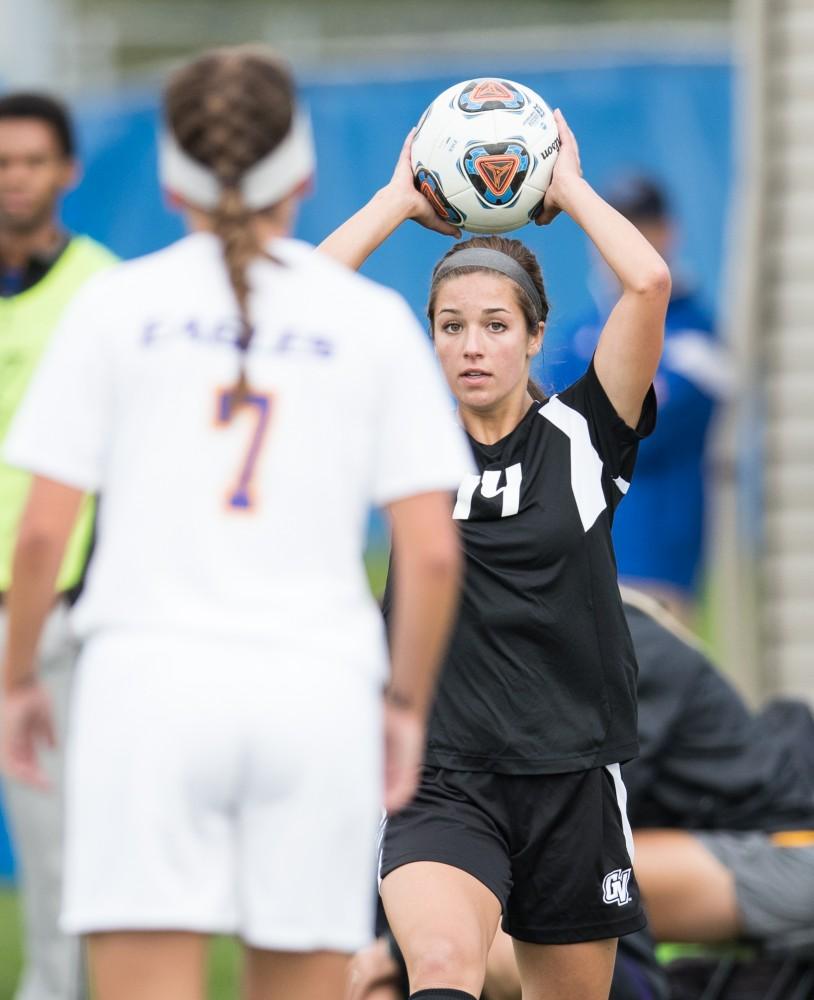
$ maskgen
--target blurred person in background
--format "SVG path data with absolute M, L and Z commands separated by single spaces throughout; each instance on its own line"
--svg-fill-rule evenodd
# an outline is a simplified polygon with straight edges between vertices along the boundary
M 814 718 L 808 705 L 794 700 L 773 700 L 758 712 L 750 710 L 729 680 L 715 668 L 693 635 L 650 597 L 623 587 L 624 606 L 639 665 L 638 687 L 640 756 L 623 766 L 629 816 L 634 831 L 636 872 L 652 936 L 659 941 L 715 943 L 748 940 L 782 953 L 783 947 L 814 941 Z M 621 939 L 611 1000 L 665 997 L 667 978 L 656 962 L 649 936 L 638 934 Z M 401 1000 L 398 953 L 387 933 L 353 960 L 348 1000 Z M 490 953 L 485 990 L 487 1000 L 521 1000 L 520 981 L 510 937 L 499 931 Z
M 666 318 L 664 351 L 654 383 L 659 403 L 659 423 L 653 435 L 640 446 L 636 486 L 614 521 L 613 540 L 621 579 L 663 601 L 684 623 L 693 624 L 704 579 L 704 550 L 706 525 L 709 433 L 715 411 L 730 391 L 730 369 L 726 354 L 717 336 L 712 317 L 688 277 L 673 265 L 673 288 Z M 593 355 L 604 320 L 615 301 L 617 289 L 611 272 L 598 260 L 591 285 L 595 303 L 590 313 L 560 334 L 546 370 L 557 390 L 571 384 Z M 673 262 L 679 233 L 664 189 L 653 179 L 636 173 L 619 177 L 609 190 L 607 199 L 641 231 L 664 258 Z
M 96 1000 L 203 1000 L 208 936 L 235 933 L 245 944 L 245 991 L 250 1000 L 339 1000 L 349 955 L 371 938 L 372 855 L 383 796 L 388 809 L 400 809 L 415 791 L 434 676 L 454 610 L 460 560 L 450 494 L 473 464 L 427 340 L 403 300 L 287 237 L 315 167 L 311 130 L 286 67 L 263 49 L 244 47 L 208 52 L 175 72 L 165 92 L 161 161 L 163 185 L 181 205 L 191 234 L 161 252 L 120 265 L 90 283 L 67 313 L 8 436 L 7 459 L 35 474 L 17 541 L 9 599 L 10 635 L 4 663 L 3 762 L 9 774 L 38 785 L 43 779 L 38 750 L 52 739 L 53 718 L 38 677 L 34 653 L 68 532 L 84 491 L 101 493 L 96 547 L 74 620 L 83 644 L 69 728 L 64 926 L 85 936 Z M 362 556 L 370 503 L 388 510 L 400 570 L 389 670 L 381 617 L 367 583 Z
M 114 262 L 111 253 L 88 237 L 70 234 L 59 221 L 59 203 L 63 193 L 75 184 L 78 174 L 72 125 L 67 108 L 53 97 L 37 93 L 14 93 L 0 96 L 0 443 L 68 303 L 89 277 Z M 55 587 L 39 653 L 43 684 L 51 700 L 58 743 L 44 754 L 43 764 L 49 787 L 35 790 L 11 779 L 4 784 L 4 797 L 17 859 L 25 941 L 25 966 L 17 994 L 18 1000 L 71 1000 L 83 994 L 79 940 L 59 932 L 58 909 L 61 886 L 63 752 L 62 743 L 68 698 L 78 647 L 67 621 L 67 610 L 82 574 L 90 540 L 92 513 L 89 502 L 75 526 Z M 0 459 L 0 656 L 5 644 L 6 625 L 5 596 L 10 585 L 12 554 L 19 521 L 31 481 L 30 474 L 10 467 Z

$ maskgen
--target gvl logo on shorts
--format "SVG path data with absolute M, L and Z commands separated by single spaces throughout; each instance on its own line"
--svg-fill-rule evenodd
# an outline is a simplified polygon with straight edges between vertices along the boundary
M 620 906 L 627 904 L 631 899 L 628 889 L 628 885 L 631 874 L 631 868 L 617 869 L 607 874 L 603 880 L 603 901 L 608 904 L 615 903 Z

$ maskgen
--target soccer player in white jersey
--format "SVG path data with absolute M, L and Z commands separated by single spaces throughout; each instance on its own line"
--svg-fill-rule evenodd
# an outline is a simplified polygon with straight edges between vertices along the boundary
M 82 493 L 101 494 L 97 547 L 74 621 L 84 640 L 70 733 L 64 926 L 87 937 L 97 1000 L 202 1000 L 207 935 L 236 932 L 247 945 L 246 992 L 254 1000 L 340 997 L 347 955 L 368 940 L 372 892 L 369 880 L 382 789 L 389 809 L 402 807 L 414 790 L 431 687 L 454 607 L 459 558 L 449 496 L 472 462 L 425 337 L 402 300 L 288 238 L 296 201 L 313 170 L 312 140 L 287 72 L 262 51 L 243 48 L 211 52 L 177 71 L 166 90 L 162 180 L 183 206 L 193 233 L 162 252 L 120 266 L 89 284 L 70 309 L 9 436 L 6 458 L 36 475 L 19 534 L 8 604 L 10 623 L 4 674 L 3 760 L 8 773 L 34 784 L 43 781 L 36 750 L 53 736 L 50 709 L 36 674 L 36 644 L 53 595 L 53 578 Z M 379 613 L 367 587 L 361 554 L 370 503 L 389 511 L 399 568 L 399 600 L 392 629 L 388 694 L 386 649 Z

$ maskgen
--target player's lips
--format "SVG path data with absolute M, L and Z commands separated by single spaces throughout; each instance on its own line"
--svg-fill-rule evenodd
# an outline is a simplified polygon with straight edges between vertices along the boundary
M 481 369 L 472 368 L 464 370 L 460 375 L 460 378 L 470 383 L 480 383 L 491 377 L 490 373 Z

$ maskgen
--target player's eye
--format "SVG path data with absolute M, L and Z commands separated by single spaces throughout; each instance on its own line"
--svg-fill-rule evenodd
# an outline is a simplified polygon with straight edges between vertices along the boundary
M 503 332 L 507 328 L 505 323 L 497 320 L 493 320 L 488 323 L 488 328 L 490 332 L 496 332 L 494 333 Z
M 443 331 L 447 333 L 453 334 L 461 332 L 462 328 L 462 324 L 456 321 L 449 321 L 444 323 L 442 327 Z

